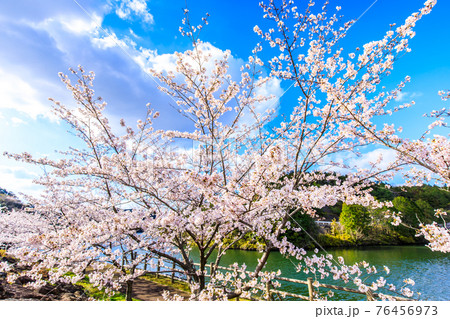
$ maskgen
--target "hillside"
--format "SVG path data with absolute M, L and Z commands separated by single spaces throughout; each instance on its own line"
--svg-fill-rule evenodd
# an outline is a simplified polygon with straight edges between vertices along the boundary
M 11 192 L 7 191 L 7 190 L 0 187 L 0 207 L 6 207 L 7 210 L 20 209 L 24 207 L 24 204 Z

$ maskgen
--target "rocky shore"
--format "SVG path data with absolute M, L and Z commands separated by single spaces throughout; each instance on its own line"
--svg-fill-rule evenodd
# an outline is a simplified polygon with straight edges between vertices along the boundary
M 25 300 L 48 301 L 59 300 L 63 301 L 88 300 L 89 298 L 84 291 L 84 289 L 80 286 L 64 283 L 60 283 L 53 285 L 47 284 L 42 287 L 37 289 L 27 286 L 27 284 L 33 282 L 34 280 L 26 276 L 21 276 L 17 278 L 15 282 L 11 284 L 6 281 L 6 273 L 0 273 L 0 300 Z M 15 265 L 15 260 L 9 257 L 1 257 L 0 262 L 4 261 Z M 18 267 L 13 267 L 12 272 L 20 273 L 22 269 Z

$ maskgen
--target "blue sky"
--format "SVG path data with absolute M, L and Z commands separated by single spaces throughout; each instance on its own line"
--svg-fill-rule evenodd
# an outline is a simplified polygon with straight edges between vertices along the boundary
M 55 155 L 54 150 L 63 150 L 77 141 L 67 131 L 67 127 L 50 115 L 50 96 L 69 105 L 73 102 L 56 75 L 80 64 L 96 73 L 96 92 L 108 102 L 107 112 L 113 123 L 118 123 L 121 117 L 132 123 L 145 114 L 145 106 L 149 101 L 162 115 L 157 127 L 187 129 L 187 124 L 170 107 L 170 100 L 157 90 L 154 81 L 143 71 L 142 67 L 169 68 L 173 62 L 173 52 L 190 49 L 189 42 L 178 33 L 186 0 L 108 0 L 104 1 L 92 0 L 17 0 L 0 1 L 0 153 L 27 151 L 34 155 Z M 413 79 L 404 90 L 400 102 L 416 100 L 415 108 L 392 117 L 392 121 L 403 125 L 405 136 L 415 138 L 429 123 L 420 115 L 444 105 L 436 94 L 438 90 L 450 89 L 450 25 L 448 16 L 450 1 L 438 0 L 435 10 L 418 23 L 415 36 L 410 44 L 412 51 L 397 62 L 385 85 L 393 86 L 407 75 Z M 236 75 L 240 65 L 250 54 L 255 44 L 260 40 L 253 32 L 253 25 L 266 26 L 258 1 L 250 0 L 243 1 L 187 0 L 192 20 L 197 21 L 207 12 L 211 15 L 208 26 L 202 33 L 202 39 L 214 55 L 229 49 L 232 55 L 230 62 L 232 73 Z M 333 6 L 339 4 L 346 19 L 355 19 L 373 5 L 350 30 L 342 46 L 352 48 L 382 37 L 392 22 L 402 23 L 409 14 L 419 9 L 425 0 L 331 0 Z M 0 156 L 0 186 L 16 193 L 36 194 L 39 189 L 31 183 L 32 178 L 41 173 L 40 169 L 13 161 Z M 286 112 L 290 94 L 286 94 L 280 101 L 280 113 Z M 269 88 L 270 93 L 281 95 L 287 87 L 283 84 Z

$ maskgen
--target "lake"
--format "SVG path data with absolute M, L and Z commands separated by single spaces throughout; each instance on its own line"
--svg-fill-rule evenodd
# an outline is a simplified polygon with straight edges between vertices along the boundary
M 344 257 L 346 264 L 350 265 L 356 262 L 364 260 L 377 267 L 378 270 L 382 270 L 384 265 L 390 268 L 391 272 L 388 276 L 382 271 L 377 275 L 385 277 L 388 283 L 392 283 L 398 287 L 402 286 L 403 279 L 410 278 L 415 281 L 415 285 L 410 289 L 421 293 L 421 300 L 450 300 L 450 254 L 435 252 L 424 246 L 391 246 L 387 247 L 376 247 L 327 249 L 335 257 L 340 256 Z M 268 261 L 265 270 L 272 270 L 281 269 L 282 277 L 294 278 L 304 280 L 312 274 L 297 273 L 292 262 L 277 252 L 273 252 Z M 248 270 L 253 270 L 256 265 L 256 261 L 261 254 L 253 251 L 229 250 L 221 261 L 221 266 L 227 266 L 233 262 L 244 263 L 248 266 Z M 301 294 L 308 295 L 306 286 L 294 283 L 282 282 L 282 287 L 277 289 Z M 366 300 L 365 296 L 356 294 L 334 291 L 335 295 L 331 300 Z M 325 279 L 318 281 L 343 286 L 343 282 Z M 325 288 L 319 288 L 324 292 L 329 290 Z M 346 286 L 354 288 L 354 284 Z M 387 291 L 380 291 L 387 294 Z

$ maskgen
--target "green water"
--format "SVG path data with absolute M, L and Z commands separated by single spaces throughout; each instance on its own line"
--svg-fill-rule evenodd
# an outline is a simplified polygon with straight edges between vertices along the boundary
M 431 251 L 429 248 L 421 246 L 392 246 L 390 247 L 375 247 L 339 249 L 331 249 L 327 251 L 335 256 L 343 256 L 346 263 L 350 265 L 356 262 L 364 260 L 381 270 L 385 264 L 391 271 L 388 276 L 383 272 L 378 274 L 397 287 L 401 287 L 403 279 L 410 278 L 414 280 L 416 284 L 410 289 L 421 293 L 421 300 L 450 300 L 450 255 Z M 280 269 L 283 277 L 293 278 L 305 280 L 310 274 L 297 273 L 292 262 L 277 252 L 273 252 L 269 258 L 265 270 L 273 270 Z M 245 263 L 249 270 L 253 270 L 261 254 L 253 251 L 229 250 L 221 261 L 221 266 L 228 266 L 234 262 Z M 307 290 L 305 286 L 286 282 L 282 282 L 281 290 L 307 295 Z M 335 291 L 334 300 L 364 300 L 366 296 Z M 328 279 L 318 280 L 322 282 L 355 288 L 352 284 L 346 284 Z M 319 288 L 324 292 L 329 291 L 324 288 Z M 387 291 L 380 291 L 387 294 Z

